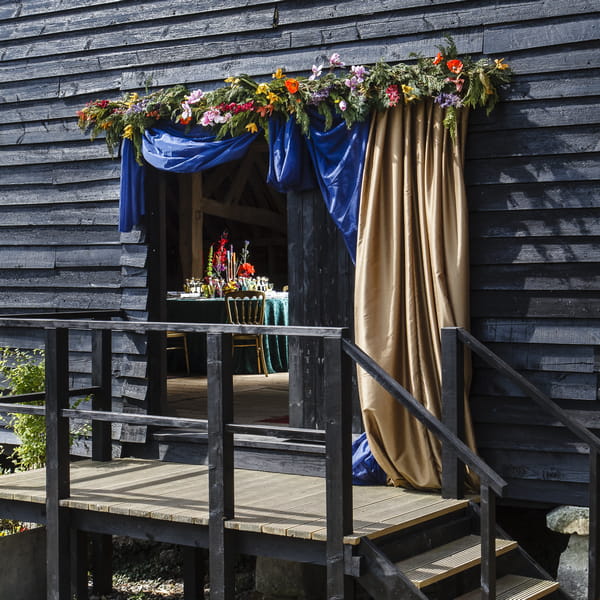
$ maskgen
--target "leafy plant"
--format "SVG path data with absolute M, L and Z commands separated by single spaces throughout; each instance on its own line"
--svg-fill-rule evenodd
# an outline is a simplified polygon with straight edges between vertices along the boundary
M 0 348 L 0 373 L 5 379 L 11 395 L 17 395 L 44 391 L 45 385 L 45 368 L 43 351 L 38 349 L 28 352 L 16 349 Z M 10 424 L 22 443 L 15 449 L 10 457 L 16 464 L 18 469 L 25 470 L 44 466 L 46 457 L 45 440 L 45 421 L 43 416 L 20 414 L 10 414 Z M 43 405 L 43 400 L 25 403 L 33 405 Z
M 18 349 L 6 348 L 0 348 L 0 372 L 9 388 L 1 395 L 6 395 L 7 390 L 11 395 L 18 395 L 45 391 L 45 362 L 43 350 L 37 349 L 27 352 Z M 18 470 L 26 470 L 43 467 L 46 462 L 46 441 L 45 420 L 44 416 L 11 413 L 9 422 L 20 443 L 9 457 L 15 464 Z M 31 405 L 44 405 L 44 400 L 36 400 L 23 403 Z M 75 407 L 88 398 L 84 398 L 75 401 L 73 405 Z M 72 433 L 72 436 L 85 433 L 83 429 Z

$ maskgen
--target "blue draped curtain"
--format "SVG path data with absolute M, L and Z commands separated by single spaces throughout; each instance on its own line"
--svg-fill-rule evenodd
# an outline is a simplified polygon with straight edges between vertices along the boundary
M 280 192 L 300 191 L 319 187 L 329 212 L 342 234 L 353 261 L 356 253 L 356 241 L 361 182 L 369 128 L 369 123 L 356 123 L 350 129 L 340 118 L 326 132 L 323 119 L 315 113 L 311 117 L 310 134 L 308 138 L 302 134 L 294 118 L 286 120 L 274 117 L 269 122 L 269 143 L 270 161 L 267 182 Z M 143 138 L 142 153 L 146 162 L 157 169 L 180 173 L 198 172 L 241 158 L 258 134 L 245 134 L 218 140 L 204 127 L 185 128 L 174 124 L 165 123 L 146 131 Z M 144 211 L 144 194 L 143 167 L 136 162 L 131 142 L 125 139 L 122 151 L 121 197 L 119 231 L 126 232 L 141 221 Z

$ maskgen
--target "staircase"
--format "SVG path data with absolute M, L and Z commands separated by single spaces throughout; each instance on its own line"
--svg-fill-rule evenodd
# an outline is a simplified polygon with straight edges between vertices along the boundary
M 461 508 L 439 517 L 435 517 L 403 530 L 374 539 L 362 538 L 360 544 L 355 547 L 354 555 L 360 558 L 360 573 L 356 580 L 376 600 L 406 599 L 435 600 L 478 600 L 482 598 L 480 584 L 481 542 L 479 535 L 479 506 L 472 501 L 466 508 Z M 498 536 L 496 540 L 496 599 L 503 600 L 569 599 L 567 595 L 559 589 L 559 585 L 520 548 L 518 544 L 498 528 Z

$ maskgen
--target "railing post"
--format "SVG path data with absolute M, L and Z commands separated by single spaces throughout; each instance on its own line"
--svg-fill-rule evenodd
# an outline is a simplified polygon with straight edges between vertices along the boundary
M 350 388 L 351 376 L 351 362 L 349 357 L 342 349 L 342 339 L 338 337 L 324 337 L 323 344 L 325 361 L 324 376 L 324 389 L 326 424 L 326 505 L 327 527 L 326 557 L 327 561 L 327 600 L 348 600 L 352 598 L 353 588 L 353 579 L 345 575 L 344 548 L 344 536 L 353 532 L 352 496 L 351 441 L 352 408 Z
M 112 350 L 111 346 L 112 334 L 111 330 L 93 330 L 92 335 L 92 375 L 91 384 L 100 388 L 99 392 L 94 394 L 92 400 L 92 410 L 110 411 L 112 407 Z M 92 459 L 96 461 L 110 461 L 112 456 L 111 424 L 107 422 L 93 421 L 92 426 Z
M 442 383 L 442 421 L 460 440 L 464 442 L 464 425 L 465 421 L 464 408 L 464 349 L 459 339 L 457 328 L 441 328 Z M 442 443 L 442 497 L 447 498 L 463 498 L 464 492 L 465 468 L 450 445 Z
M 70 596 L 70 531 L 67 509 L 60 507 L 60 500 L 70 496 L 69 449 L 69 420 L 60 415 L 61 409 L 68 408 L 69 394 L 68 365 L 68 330 L 63 328 L 46 330 L 45 361 L 46 419 L 46 478 L 47 550 L 46 571 L 48 600 L 68 600 Z
M 600 464 L 598 452 L 595 448 L 590 447 L 590 474 L 589 497 L 589 545 L 588 600 L 600 600 L 600 557 L 599 553 L 600 531 Z
M 233 422 L 232 338 L 230 334 L 208 334 L 207 335 L 208 417 L 209 502 L 209 574 L 212 600 L 232 600 L 234 596 L 233 545 L 228 542 L 229 534 L 224 522 L 234 516 L 234 471 L 233 434 L 226 431 L 226 424 Z
M 482 600 L 496 600 L 496 552 L 495 548 L 496 528 L 496 497 L 494 491 L 489 486 L 482 484 L 480 488 L 480 499 L 481 517 L 480 526 L 481 548 L 481 596 Z

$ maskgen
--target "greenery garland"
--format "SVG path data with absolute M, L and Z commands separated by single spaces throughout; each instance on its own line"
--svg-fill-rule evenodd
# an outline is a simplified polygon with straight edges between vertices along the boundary
M 297 78 L 287 77 L 280 68 L 272 75 L 272 81 L 259 83 L 246 75 L 226 78 L 227 85 L 206 93 L 199 89 L 191 91 L 182 85 L 156 91 L 143 96 L 131 92 L 119 100 L 98 100 L 90 102 L 77 114 L 79 127 L 90 134 L 92 139 L 103 133 L 111 155 L 124 138 L 130 139 L 135 146 L 137 159 L 141 162 L 141 146 L 143 133 L 162 119 L 190 126 L 198 124 L 211 128 L 218 139 L 247 132 L 268 131 L 268 120 L 271 115 L 294 116 L 304 134 L 309 134 L 309 109 L 315 110 L 325 118 L 325 128 L 330 128 L 335 114 L 341 116 L 350 127 L 354 122 L 366 120 L 372 111 L 381 111 L 397 105 L 432 97 L 445 111 L 444 123 L 454 137 L 456 130 L 456 114 L 463 107 L 484 107 L 489 115 L 499 98 L 497 89 L 510 81 L 512 70 L 503 60 L 483 58 L 475 61 L 468 57 L 459 58 L 453 39 L 447 36 L 445 45 L 438 46 L 439 51 L 433 59 L 414 54 L 416 63 L 390 65 L 382 61 L 371 67 L 359 66 L 346 67 L 338 53 L 332 54 L 327 64 L 313 65 L 310 76 Z

